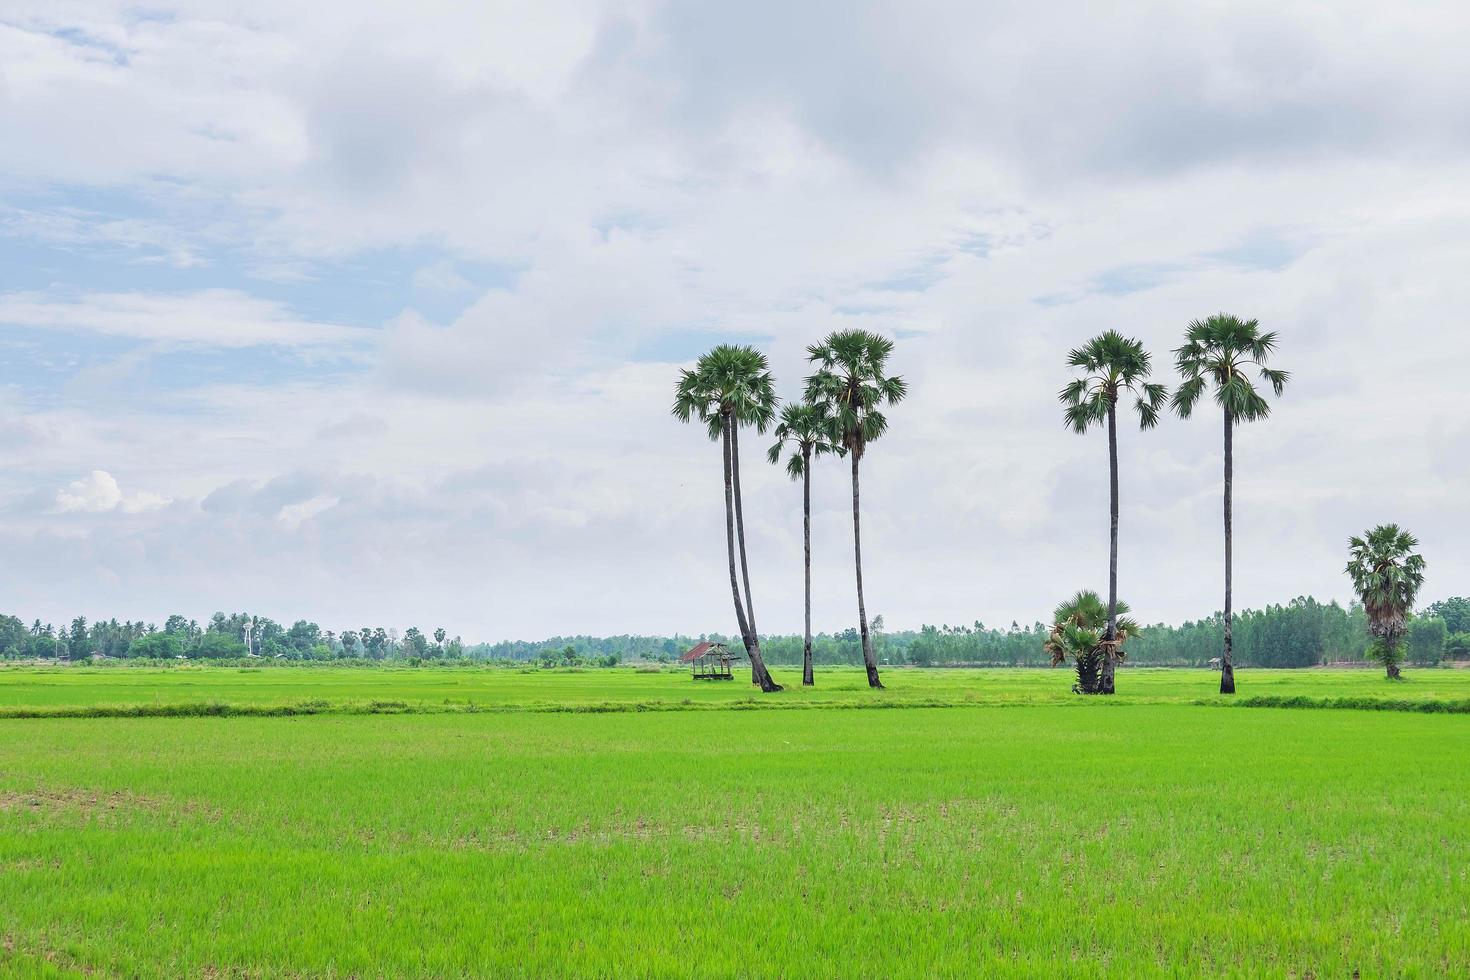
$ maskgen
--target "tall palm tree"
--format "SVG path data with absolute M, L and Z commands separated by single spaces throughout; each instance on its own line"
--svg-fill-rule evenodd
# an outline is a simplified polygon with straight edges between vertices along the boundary
M 1375 641 L 1369 653 L 1383 663 L 1390 679 L 1399 678 L 1402 655 L 1400 644 L 1406 631 L 1408 617 L 1423 581 L 1426 564 L 1422 556 L 1414 551 L 1419 542 L 1413 535 L 1393 524 L 1375 526 L 1365 537 L 1350 537 L 1350 559 L 1345 569 L 1363 603 L 1368 620 L 1368 628 Z
M 1183 379 L 1171 402 L 1181 418 L 1188 418 L 1208 387 L 1213 391 L 1215 401 L 1223 409 L 1224 433 L 1224 478 L 1223 501 L 1225 556 L 1225 591 L 1223 647 L 1220 694 L 1235 694 L 1232 652 L 1232 544 L 1233 428 L 1241 423 L 1267 418 L 1271 406 L 1247 375 L 1253 368 L 1279 398 L 1289 378 L 1288 372 L 1266 366 L 1276 346 L 1276 332 L 1260 332 L 1258 320 L 1241 321 L 1238 317 L 1221 313 L 1189 324 L 1184 345 L 1175 351 L 1177 367 Z
M 1110 474 L 1110 549 L 1107 623 L 1101 641 L 1106 649 L 1102 668 L 1101 693 L 1113 695 L 1115 689 L 1113 646 L 1117 641 L 1118 590 L 1117 585 L 1119 512 L 1119 471 L 1116 426 L 1117 403 L 1121 394 L 1133 394 L 1140 428 L 1146 431 L 1156 425 L 1168 394 L 1164 385 L 1145 381 L 1151 370 L 1151 359 L 1140 341 L 1128 338 L 1110 329 L 1069 354 L 1068 364 L 1083 373 L 1062 390 L 1059 397 L 1065 405 L 1065 421 L 1075 432 L 1082 434 L 1095 425 L 1105 425 L 1108 437 Z
M 778 463 L 783 451 L 788 445 L 792 448 L 785 467 L 792 480 L 801 480 L 803 485 L 804 599 L 805 618 L 804 625 L 803 686 L 814 685 L 812 654 L 811 610 L 811 537 L 810 533 L 811 463 L 814 456 L 842 452 L 832 419 L 828 417 L 822 405 L 803 403 L 784 405 L 774 431 L 777 442 L 769 449 L 768 458 L 772 464 Z
M 1120 645 L 1142 631 L 1126 614 L 1131 610 L 1126 602 L 1114 601 L 1105 606 L 1095 592 L 1084 589 L 1059 605 L 1054 612 L 1054 624 L 1043 644 L 1043 650 L 1050 654 L 1053 667 L 1063 663 L 1070 657 L 1074 660 L 1077 679 L 1074 692 L 1084 694 L 1102 693 L 1103 673 L 1109 649 L 1103 646 L 1104 631 L 1111 627 L 1118 644 L 1115 654 L 1120 660 L 1124 655 Z
M 763 434 L 774 417 L 777 400 L 766 357 L 750 346 L 719 345 L 701 357 L 693 370 L 681 370 L 672 413 L 682 421 L 698 420 L 705 423 L 711 440 L 721 442 L 724 475 L 729 572 L 738 627 L 752 666 L 752 681 L 767 692 L 780 690 L 768 672 L 761 654 L 748 573 L 739 478 L 738 431 L 741 425 L 752 425 Z M 739 557 L 740 573 L 737 578 L 736 553 Z
M 907 393 L 905 382 L 899 377 L 887 375 L 887 361 L 894 343 L 884 336 L 858 329 L 834 332 L 821 343 L 808 347 L 809 359 L 817 365 L 817 370 L 806 382 L 806 401 L 823 406 L 836 428 L 840 445 L 850 458 L 851 470 L 856 579 L 860 633 L 869 687 L 882 688 L 866 615 L 862 579 L 859 465 L 869 444 L 886 432 L 887 422 L 879 407 L 898 403 Z

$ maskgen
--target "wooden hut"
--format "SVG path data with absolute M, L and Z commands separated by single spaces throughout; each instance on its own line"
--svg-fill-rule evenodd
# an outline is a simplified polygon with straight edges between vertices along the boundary
M 731 653 L 723 643 L 711 642 L 701 642 L 682 655 L 679 662 L 691 664 L 693 680 L 733 680 L 732 666 L 738 655 Z

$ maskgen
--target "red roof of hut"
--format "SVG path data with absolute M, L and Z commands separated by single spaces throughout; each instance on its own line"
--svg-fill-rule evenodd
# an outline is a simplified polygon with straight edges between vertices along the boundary
M 701 642 L 693 647 L 680 657 L 680 663 L 693 661 L 704 655 L 715 644 L 711 642 Z

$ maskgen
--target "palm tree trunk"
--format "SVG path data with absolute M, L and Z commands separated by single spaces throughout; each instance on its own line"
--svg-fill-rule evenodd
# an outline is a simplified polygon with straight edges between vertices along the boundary
M 731 446 L 729 461 L 735 498 L 735 538 L 739 543 L 739 567 L 745 587 L 745 621 L 748 637 L 745 641 L 745 652 L 750 658 L 750 683 L 757 683 L 763 692 L 781 691 L 781 686 L 773 680 L 760 653 L 760 631 L 756 626 L 756 604 L 750 596 L 750 567 L 745 561 L 745 515 L 739 492 L 739 420 L 728 414 L 725 418 L 725 424 Z M 734 555 L 731 556 L 731 576 L 734 577 Z M 735 602 L 739 602 L 739 594 L 737 590 Z
M 732 451 L 734 447 L 731 438 L 734 423 L 727 414 L 722 422 L 722 451 L 724 466 L 724 481 L 727 533 L 727 550 L 730 580 L 737 622 L 746 651 L 752 665 L 752 683 L 759 685 L 763 691 L 778 690 L 765 667 L 757 638 L 746 617 L 746 607 L 742 600 L 736 568 L 735 501 L 733 485 Z
M 1110 471 L 1110 552 L 1108 618 L 1104 639 L 1108 643 L 1104 645 L 1101 685 L 1101 694 L 1112 695 L 1115 691 L 1115 663 L 1114 648 L 1109 644 L 1116 639 L 1117 607 L 1118 602 L 1117 587 L 1119 504 L 1119 474 L 1116 429 L 1116 400 L 1109 399 L 1107 419 Z
M 733 471 L 733 484 L 736 531 L 746 607 L 746 614 L 752 634 L 758 638 L 758 632 L 753 607 L 746 552 L 743 517 L 743 501 L 741 490 L 738 445 L 738 421 L 732 417 L 730 425 L 731 451 L 731 463 Z
M 1223 635 L 1223 650 L 1220 689 L 1220 694 L 1235 694 L 1235 685 L 1232 652 L 1232 509 L 1233 483 L 1233 416 L 1227 407 L 1224 411 L 1224 485 L 1223 500 L 1225 575 L 1225 589 Z
M 860 633 L 865 665 L 870 688 L 882 688 L 872 645 L 865 609 L 862 575 L 860 525 L 859 460 L 858 452 L 855 447 L 851 453 L 851 468 L 856 580 Z
M 811 614 L 811 553 L 810 530 L 810 480 L 811 450 L 803 447 L 803 524 L 804 546 L 804 607 L 805 611 L 804 632 L 803 677 L 802 682 L 803 686 L 814 686 L 812 651 Z

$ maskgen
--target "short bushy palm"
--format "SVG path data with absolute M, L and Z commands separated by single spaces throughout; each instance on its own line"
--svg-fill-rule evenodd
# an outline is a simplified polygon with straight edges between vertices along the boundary
M 1053 667 L 1070 659 L 1074 661 L 1077 677 L 1076 692 L 1086 694 L 1101 693 L 1103 665 L 1110 659 L 1123 660 L 1125 656 L 1122 646 L 1128 639 L 1140 634 L 1140 628 L 1127 614 L 1130 610 L 1126 602 L 1118 601 L 1111 611 L 1094 591 L 1080 591 L 1057 607 L 1054 613 L 1054 624 L 1042 648 L 1050 654 Z M 1110 620 L 1115 631 L 1112 643 L 1105 642 L 1105 636 Z
M 907 394 L 906 384 L 900 377 L 887 375 L 887 361 L 893 350 L 892 340 L 862 329 L 833 332 L 822 343 L 808 347 L 809 359 L 817 365 L 817 371 L 806 382 L 806 401 L 822 407 L 835 426 L 839 444 L 849 457 L 851 470 L 856 579 L 860 633 L 869 687 L 882 688 L 865 610 L 862 574 L 860 517 L 859 465 L 869 445 L 884 434 L 888 423 L 880 408 L 897 403 Z
M 1345 570 L 1363 604 L 1373 642 L 1367 652 L 1385 666 L 1388 678 L 1398 678 L 1403 655 L 1401 645 L 1413 605 L 1423 581 L 1426 564 L 1422 556 L 1415 551 L 1419 541 L 1411 534 L 1394 523 L 1376 526 L 1363 537 L 1350 537 L 1350 557 Z
M 1182 380 L 1171 401 L 1181 418 L 1188 418 L 1206 391 L 1212 389 L 1216 403 L 1222 408 L 1224 424 L 1224 482 L 1223 501 L 1225 552 L 1225 594 L 1221 694 L 1234 694 L 1232 622 L 1232 555 L 1233 431 L 1237 424 L 1267 418 L 1271 405 L 1257 389 L 1249 374 L 1253 371 L 1279 398 L 1289 378 L 1288 372 L 1270 368 L 1267 363 L 1276 346 L 1276 333 L 1260 331 L 1258 320 L 1243 321 L 1226 313 L 1190 323 L 1184 345 L 1176 350 L 1176 364 Z
M 777 441 L 769 450 L 768 456 L 771 463 L 779 463 L 784 448 L 791 447 L 785 468 L 792 480 L 801 480 L 803 492 L 804 609 L 803 686 L 814 685 L 811 620 L 811 536 L 810 532 L 811 464 L 815 456 L 843 452 L 839 444 L 839 434 L 833 421 L 826 413 L 824 406 L 807 403 L 792 403 L 783 407 L 774 431 Z
M 1140 428 L 1146 430 L 1156 426 L 1167 396 L 1166 387 L 1146 381 L 1151 369 L 1151 359 L 1141 343 L 1110 329 L 1069 354 L 1068 364 L 1081 372 L 1059 395 L 1066 407 L 1064 417 L 1070 427 L 1080 435 L 1094 426 L 1105 426 L 1108 435 L 1110 475 L 1110 544 L 1108 610 L 1104 639 L 1114 639 L 1116 633 L 1119 510 L 1119 472 L 1116 421 L 1118 399 L 1127 393 L 1133 395 Z M 1114 693 L 1114 660 L 1104 657 L 1101 693 Z
M 753 606 L 744 533 L 738 446 L 739 428 L 749 424 L 763 434 L 774 419 L 777 402 L 766 356 L 750 346 L 719 345 L 701 357 L 694 369 L 681 371 L 672 413 L 683 422 L 697 420 L 706 424 L 711 440 L 721 442 L 724 469 L 728 560 L 737 621 L 752 667 L 752 680 L 765 691 L 779 690 L 763 662 Z M 737 582 L 736 551 L 739 555 L 740 578 Z

